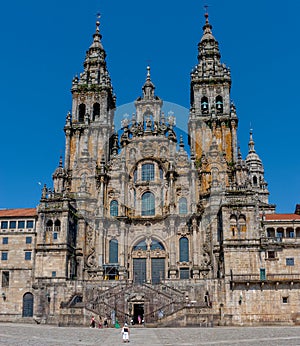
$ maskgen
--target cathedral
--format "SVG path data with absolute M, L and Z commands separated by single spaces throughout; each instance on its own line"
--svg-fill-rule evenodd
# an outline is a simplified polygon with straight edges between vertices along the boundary
M 252 131 L 250 132 L 248 154 L 244 160 L 238 145 L 237 130 L 239 121 L 235 106 L 231 100 L 231 70 L 222 62 L 218 42 L 214 36 L 206 13 L 203 33 L 198 46 L 197 63 L 190 75 L 190 111 L 186 116 L 187 134 L 176 127 L 176 114 L 166 115 L 162 112 L 163 101 L 156 93 L 148 65 L 141 95 L 134 101 L 135 111 L 131 117 L 124 118 L 120 130 L 115 125 L 116 100 L 106 62 L 99 21 L 84 60 L 82 72 L 72 80 L 72 109 L 67 115 L 64 127 L 65 137 L 65 153 L 53 175 L 53 187 L 44 186 L 38 208 L 0 210 L 1 277 L 0 300 L 0 321 L 32 321 L 60 325 L 87 325 L 92 315 L 113 325 L 118 321 L 127 321 L 136 324 L 142 320 L 146 326 L 200 326 L 273 324 L 277 323 L 296 324 L 300 322 L 300 273 L 297 269 L 300 259 L 300 206 L 292 214 L 276 214 L 274 205 L 269 203 L 268 185 L 265 180 L 263 163 L 256 151 Z

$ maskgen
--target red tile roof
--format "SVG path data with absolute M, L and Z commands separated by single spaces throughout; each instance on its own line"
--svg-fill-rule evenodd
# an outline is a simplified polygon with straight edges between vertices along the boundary
M 37 212 L 36 208 L 22 208 L 18 209 L 4 209 L 0 210 L 0 216 L 1 218 L 16 217 L 35 217 L 37 216 Z
M 284 221 L 291 220 L 289 221 L 296 220 L 300 220 L 300 215 L 298 214 L 266 214 L 265 216 L 265 220 L 270 221 L 276 220 L 279 221 Z

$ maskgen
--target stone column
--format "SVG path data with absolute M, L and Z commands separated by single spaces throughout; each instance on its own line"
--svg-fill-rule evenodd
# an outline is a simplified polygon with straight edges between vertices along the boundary
M 65 132 L 66 136 L 65 154 L 65 169 L 68 170 L 70 166 L 70 132 L 71 132 L 70 130 L 66 130 Z
M 177 238 L 175 234 L 175 219 L 170 217 L 169 222 L 169 256 L 170 274 L 170 278 L 172 279 L 176 279 L 177 277 L 177 273 L 176 254 L 176 244 Z
M 232 131 L 232 154 L 233 156 L 232 161 L 235 162 L 237 161 L 237 137 L 236 126 L 236 122 L 237 121 L 233 120 L 231 122 Z

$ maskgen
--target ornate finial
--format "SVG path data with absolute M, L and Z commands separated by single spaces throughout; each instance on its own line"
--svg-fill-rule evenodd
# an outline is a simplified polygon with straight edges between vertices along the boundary
M 250 137 L 248 147 L 249 145 L 249 153 L 251 152 L 255 152 L 254 144 L 255 144 L 253 140 L 253 130 L 251 127 L 250 132 Z
M 97 15 L 96 28 L 96 32 L 99 33 L 100 29 L 99 31 L 100 21 L 101 15 L 98 11 Z
M 206 19 L 206 23 L 209 23 L 208 18 L 209 16 L 208 11 L 208 7 L 210 6 L 206 5 L 204 6 L 205 10 L 205 14 L 204 15 Z
M 150 67 L 148 64 L 147 69 L 147 79 L 150 79 Z
M 59 163 L 59 167 L 63 167 L 62 155 L 60 155 Z
M 251 122 L 250 124 L 250 131 L 249 129 L 250 136 L 250 140 L 253 140 L 253 135 L 252 137 L 253 133 L 253 129 L 251 125 Z

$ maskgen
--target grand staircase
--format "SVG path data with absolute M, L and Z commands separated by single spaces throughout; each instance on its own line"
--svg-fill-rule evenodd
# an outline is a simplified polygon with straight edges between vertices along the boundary
M 186 314 L 185 310 L 188 306 L 186 299 L 185 293 L 179 290 L 162 283 L 157 285 L 145 284 L 133 284 L 119 283 L 104 291 L 100 288 L 95 288 L 87 289 L 85 297 L 86 301 L 85 308 L 97 315 L 105 318 L 111 316 L 111 312 L 113 311 L 118 322 L 130 321 L 134 314 L 133 305 L 137 303 L 142 304 L 144 309 L 143 318 L 147 325 L 163 325 L 167 322 L 172 324 L 172 320 L 178 318 L 178 316 Z M 207 307 L 204 303 L 202 308 Z
M 191 305 L 187 299 L 185 293 L 177 289 L 162 283 L 154 285 L 143 283 L 145 284 L 122 283 L 111 282 L 105 287 L 97 285 L 89 285 L 85 289 L 82 299 L 74 296 L 67 302 L 62 304 L 62 307 L 76 312 L 76 309 L 81 309 L 87 320 L 87 316 L 95 315 L 97 318 L 108 319 L 111 325 L 116 320 L 120 323 L 131 321 L 135 314 L 135 305 L 143 306 L 143 319 L 146 326 L 172 326 L 201 325 L 208 326 L 213 323 L 213 317 L 211 309 L 205 302 L 195 305 Z

